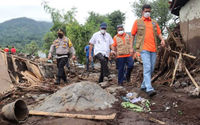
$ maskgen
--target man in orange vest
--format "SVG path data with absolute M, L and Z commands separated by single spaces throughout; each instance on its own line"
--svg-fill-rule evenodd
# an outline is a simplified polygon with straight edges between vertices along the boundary
M 154 66 L 156 61 L 156 53 L 158 45 L 157 40 L 157 38 L 158 36 L 161 41 L 161 46 L 163 47 L 165 46 L 165 42 L 162 36 L 160 28 L 158 24 L 155 20 L 151 19 L 150 15 L 151 11 L 151 6 L 147 4 L 142 6 L 142 16 L 139 20 L 138 18 L 133 25 L 131 33 L 133 37 L 133 41 L 137 33 L 136 39 L 137 37 L 136 46 L 136 51 L 139 52 L 140 52 L 143 63 L 143 76 L 144 78 L 141 86 L 141 90 L 145 91 L 150 97 L 156 95 L 156 91 L 154 89 L 151 84 L 151 77 L 154 70 Z
M 114 41 L 113 45 L 112 45 L 115 52 L 117 56 L 117 61 L 118 77 L 118 83 L 119 85 L 123 85 L 123 80 L 127 80 L 125 81 L 130 82 L 131 70 L 132 72 L 133 66 L 133 57 L 132 59 L 133 51 L 133 45 L 130 36 L 124 32 L 124 30 L 123 25 L 118 25 L 117 28 L 117 35 L 114 36 L 113 41 Z

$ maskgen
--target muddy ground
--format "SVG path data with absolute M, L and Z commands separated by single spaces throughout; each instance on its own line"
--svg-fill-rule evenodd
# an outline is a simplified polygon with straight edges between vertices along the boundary
M 180 88 L 175 88 L 171 87 L 167 84 L 159 84 L 164 82 L 157 81 L 152 84 L 157 92 L 157 95 L 152 98 L 150 98 L 143 92 L 139 90 L 139 88 L 142 78 L 141 73 L 142 75 L 142 65 L 138 64 L 134 68 L 132 75 L 132 79 L 131 83 L 127 83 L 123 86 L 127 91 L 118 91 L 116 97 L 120 100 L 114 104 L 112 108 L 107 110 L 91 111 L 89 110 L 81 112 L 71 111 L 65 111 L 68 113 L 94 114 L 104 114 L 117 113 L 116 119 L 112 120 L 99 121 L 95 120 L 86 120 L 84 119 L 66 118 L 44 117 L 40 116 L 30 116 L 26 121 L 18 124 L 25 125 L 155 125 L 160 124 L 149 119 L 153 118 L 159 120 L 166 123 L 168 125 L 200 125 L 200 107 L 199 102 L 200 104 L 200 98 L 188 96 L 184 91 L 178 91 L 184 89 Z M 16 99 L 21 98 L 26 101 L 27 105 L 33 105 L 37 104 L 40 100 L 36 102 L 32 96 L 26 96 L 27 93 L 32 94 L 40 95 L 45 93 L 49 94 L 53 93 L 60 88 L 66 85 L 57 86 L 53 85 L 53 80 L 49 79 L 45 83 L 41 83 L 41 85 L 51 89 L 45 90 L 43 91 L 35 89 L 34 91 L 25 91 L 25 89 L 19 89 L 8 95 L 4 98 L 0 97 L 0 108 Z M 122 101 L 121 96 L 125 96 L 126 93 L 132 91 L 139 93 L 140 96 L 148 99 L 151 103 L 151 112 L 145 113 L 138 113 L 121 107 L 121 103 Z M 97 79 L 89 77 L 85 79 L 80 79 L 75 76 L 69 79 L 71 84 L 78 81 L 87 80 L 93 81 L 97 82 Z M 16 123 L 5 120 L 1 117 L 0 120 L 0 125 L 14 125 L 18 123 Z M 116 74 L 115 65 L 111 66 L 112 73 Z M 117 84 L 117 77 L 114 77 L 111 83 Z M 84 70 L 82 68 L 79 72 Z

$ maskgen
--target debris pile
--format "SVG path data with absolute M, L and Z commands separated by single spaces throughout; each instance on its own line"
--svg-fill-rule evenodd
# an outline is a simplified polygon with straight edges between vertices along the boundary
M 168 28 L 167 29 L 169 33 L 166 43 L 167 44 L 165 48 L 160 48 L 159 52 L 158 53 L 158 57 L 156 65 L 156 69 L 157 73 L 153 76 L 152 81 L 156 81 L 159 77 L 159 80 L 161 80 L 163 84 L 166 83 L 167 83 L 171 86 L 175 86 L 177 88 L 182 87 L 176 84 L 177 82 L 183 84 L 181 83 L 189 82 L 185 84 L 187 84 L 187 87 L 191 84 L 195 85 L 196 90 L 195 88 L 195 94 L 192 94 L 194 92 L 190 91 L 189 92 L 190 94 L 194 95 L 199 95 L 199 82 L 198 84 L 194 77 L 197 76 L 198 78 L 198 74 L 200 71 L 200 59 L 190 54 L 188 54 L 186 47 L 186 46 L 182 40 L 182 38 L 180 32 L 180 28 L 178 24 L 177 28 L 176 26 L 173 31 L 169 31 L 171 30 Z M 189 77 L 185 78 L 183 77 L 187 76 Z

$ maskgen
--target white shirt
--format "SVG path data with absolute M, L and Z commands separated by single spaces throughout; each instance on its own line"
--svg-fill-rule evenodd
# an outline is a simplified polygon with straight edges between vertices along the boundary
M 114 44 L 113 43 L 113 40 L 110 34 L 106 32 L 104 35 L 99 31 L 99 32 L 94 33 L 92 37 L 89 42 L 90 43 L 94 45 L 94 55 L 98 55 L 96 54 L 100 53 L 104 56 L 109 57 L 110 51 L 110 45 Z

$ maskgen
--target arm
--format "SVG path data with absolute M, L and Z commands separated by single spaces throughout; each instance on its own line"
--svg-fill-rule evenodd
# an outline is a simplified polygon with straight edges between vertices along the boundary
M 133 46 L 134 40 L 134 36 L 130 37 L 130 55 L 133 56 L 134 51 Z
M 92 56 L 91 53 L 93 48 L 93 44 L 90 43 L 89 52 L 89 60 L 91 61 L 92 60 Z
M 72 59 L 75 60 L 76 56 L 75 58 L 75 50 L 72 43 L 70 39 L 68 37 L 68 41 L 69 51 L 72 55 Z
M 165 42 L 163 38 L 161 32 L 158 36 L 161 41 L 161 46 L 164 47 L 165 46 Z
M 55 47 L 53 43 L 50 48 L 48 56 L 48 60 L 51 59 L 52 55 L 53 52 Z
M 165 46 L 165 42 L 162 36 L 161 30 L 157 22 L 157 32 L 158 36 L 161 41 L 161 46 L 164 47 Z

